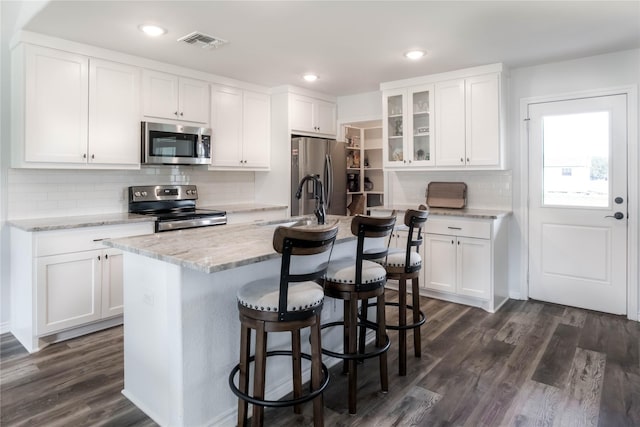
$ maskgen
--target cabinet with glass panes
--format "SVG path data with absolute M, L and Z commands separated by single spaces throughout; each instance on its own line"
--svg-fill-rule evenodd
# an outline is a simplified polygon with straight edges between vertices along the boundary
M 383 92 L 383 114 L 384 118 L 383 135 L 383 154 L 385 167 L 401 167 L 430 166 L 434 165 L 433 146 L 433 140 L 431 130 L 431 112 L 434 93 L 432 84 L 422 86 L 399 89 L 387 90 Z

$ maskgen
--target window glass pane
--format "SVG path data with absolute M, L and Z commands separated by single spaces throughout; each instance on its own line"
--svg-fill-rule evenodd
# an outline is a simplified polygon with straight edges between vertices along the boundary
M 610 137 L 609 126 L 610 118 L 608 112 L 586 113 L 543 117 L 543 205 L 579 206 L 592 207 L 609 207 L 609 167 Z

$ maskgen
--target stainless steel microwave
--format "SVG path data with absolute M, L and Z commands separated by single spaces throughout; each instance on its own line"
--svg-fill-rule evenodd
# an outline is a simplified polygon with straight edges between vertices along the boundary
M 211 129 L 206 128 L 183 126 L 183 125 L 142 122 L 141 126 L 142 130 L 142 153 L 141 160 L 143 164 L 195 165 L 211 164 Z

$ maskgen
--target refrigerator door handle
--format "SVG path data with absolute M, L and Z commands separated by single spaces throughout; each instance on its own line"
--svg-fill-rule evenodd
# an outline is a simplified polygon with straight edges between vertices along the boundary
M 327 209 L 331 208 L 331 197 L 333 193 L 333 170 L 331 156 L 327 154 L 325 157 L 325 179 L 326 187 L 325 191 L 326 195 L 325 199 L 327 204 Z

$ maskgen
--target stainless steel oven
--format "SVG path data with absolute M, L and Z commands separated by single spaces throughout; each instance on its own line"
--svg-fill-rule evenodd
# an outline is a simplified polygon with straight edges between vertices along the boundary
M 142 122 L 142 156 L 141 160 L 143 164 L 197 165 L 206 164 L 211 164 L 211 129 L 207 128 L 183 126 L 183 125 Z
M 129 187 L 129 212 L 139 214 L 156 217 L 155 230 L 157 232 L 226 224 L 227 220 L 226 212 L 221 210 L 196 208 L 196 201 L 198 197 L 198 191 L 195 185 L 158 185 L 154 186 L 135 186 Z

